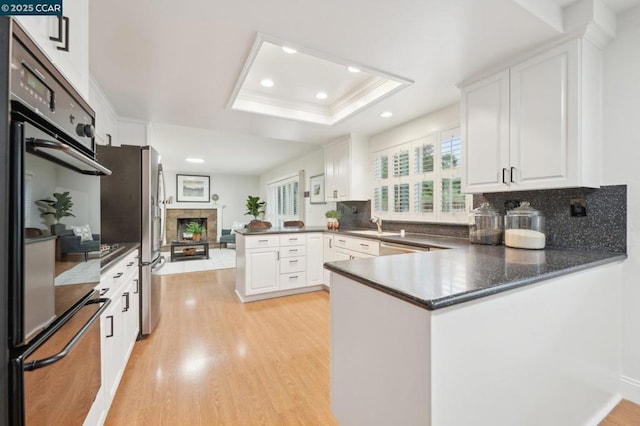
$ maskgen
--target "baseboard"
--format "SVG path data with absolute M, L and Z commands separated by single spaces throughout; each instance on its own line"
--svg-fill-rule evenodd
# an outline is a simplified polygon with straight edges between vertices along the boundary
M 294 289 L 285 290 L 259 294 L 255 295 L 248 295 L 242 296 L 236 289 L 235 292 L 236 294 L 241 301 L 241 302 L 245 303 L 286 296 L 288 296 L 305 293 L 324 290 L 322 285 L 315 285 L 313 286 L 305 287 Z
M 600 424 L 606 417 L 618 404 L 622 399 L 621 394 L 616 394 L 611 396 L 609 400 L 596 412 L 586 424 L 590 426 L 596 426 Z
M 620 392 L 623 398 L 640 405 L 640 381 L 627 376 L 621 375 L 620 378 Z

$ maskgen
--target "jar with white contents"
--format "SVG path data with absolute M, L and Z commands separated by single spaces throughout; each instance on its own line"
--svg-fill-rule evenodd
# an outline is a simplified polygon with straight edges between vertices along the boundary
M 514 248 L 531 249 L 543 249 L 545 246 L 545 217 L 542 212 L 531 207 L 529 202 L 523 201 L 520 206 L 508 211 L 505 216 L 505 225 L 504 240 L 505 246 Z

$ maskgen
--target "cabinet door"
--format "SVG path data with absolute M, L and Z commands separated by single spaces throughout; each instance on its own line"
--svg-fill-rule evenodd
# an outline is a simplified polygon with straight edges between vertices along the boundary
M 577 166 L 577 127 L 578 69 L 579 41 L 576 40 L 544 53 L 511 68 L 510 160 L 512 169 L 512 190 L 551 188 L 578 185 Z
M 461 120 L 462 142 L 464 155 L 463 184 L 463 192 L 508 191 L 509 153 L 509 71 L 506 70 L 461 89 Z
M 333 235 L 329 235 L 325 234 L 323 237 L 323 263 L 332 261 L 334 260 L 333 251 Z M 323 276 L 324 284 L 328 286 L 330 283 L 330 271 L 323 268 Z
M 263 249 L 252 249 L 246 250 L 246 294 L 249 295 L 274 291 L 279 289 L 279 257 L 278 248 L 265 248 Z
M 102 378 L 103 382 L 105 403 L 106 407 L 110 406 L 112 400 L 115 395 L 123 368 L 124 352 L 122 349 L 124 339 L 122 323 L 122 301 L 119 297 L 112 300 L 112 304 L 103 314 L 101 318 L 102 347 L 101 351 L 102 359 Z
M 331 144 L 325 148 L 325 201 L 332 201 L 345 200 L 349 198 L 349 175 L 350 169 L 349 164 L 350 160 L 349 139 L 343 141 Z
M 318 285 L 324 283 L 323 253 L 324 249 L 323 244 L 323 233 L 317 233 L 313 234 L 308 234 L 307 239 L 307 285 Z
M 334 252 L 334 261 L 350 260 L 353 258 L 352 253 L 351 251 L 347 250 L 339 249 L 335 249 Z

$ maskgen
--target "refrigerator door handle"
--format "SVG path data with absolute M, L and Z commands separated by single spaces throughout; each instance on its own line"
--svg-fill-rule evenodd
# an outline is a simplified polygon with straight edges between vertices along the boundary
M 163 256 L 159 256 L 155 261 L 151 262 L 147 262 L 143 263 L 143 267 L 144 266 L 150 265 L 152 270 L 153 271 L 157 271 L 161 269 L 166 263 L 166 258 Z
M 48 366 L 62 359 L 69 354 L 74 347 L 93 324 L 97 320 L 110 304 L 111 300 L 107 298 L 91 299 L 87 304 L 103 303 L 103 304 L 91 317 L 83 326 L 70 340 L 60 352 L 56 354 L 43 359 L 25 363 L 23 367 L 24 371 L 31 371 Z

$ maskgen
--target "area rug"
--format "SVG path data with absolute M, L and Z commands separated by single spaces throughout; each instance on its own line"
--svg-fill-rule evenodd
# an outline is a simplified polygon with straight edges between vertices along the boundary
M 168 260 L 164 267 L 160 269 L 160 274 L 165 275 L 192 272 L 197 272 L 210 270 L 235 268 L 236 264 L 236 250 L 223 248 L 224 249 L 213 248 L 209 250 L 209 259 L 180 260 L 175 262 L 170 262 L 170 252 L 163 252 L 162 255 Z
M 100 280 L 100 269 L 99 265 L 100 259 L 90 259 L 90 260 L 79 263 L 72 268 L 64 272 L 56 277 L 54 282 L 56 286 L 73 284 L 99 282 Z

